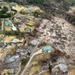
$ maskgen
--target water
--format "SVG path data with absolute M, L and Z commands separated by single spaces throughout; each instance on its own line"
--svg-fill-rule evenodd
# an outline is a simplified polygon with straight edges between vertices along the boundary
M 12 25 L 9 21 L 5 21 L 5 25 L 8 26 L 12 26 Z
M 52 47 L 50 46 L 44 46 L 43 49 L 45 51 L 51 51 Z

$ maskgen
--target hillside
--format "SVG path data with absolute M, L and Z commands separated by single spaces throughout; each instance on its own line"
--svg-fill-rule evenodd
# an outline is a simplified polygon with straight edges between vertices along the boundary
M 1 2 L 2 0 L 0 2 L 0 16 L 1 14 L 0 21 L 0 43 L 0 75 L 6 75 L 11 74 L 10 70 L 13 69 L 13 75 L 64 75 L 62 74 L 69 75 L 75 75 L 75 36 L 75 1 L 73 0 L 4 0 L 6 2 Z M 5 16 L 7 17 L 4 17 Z
M 16 2 L 20 4 L 22 4 L 25 5 L 27 3 L 27 4 L 36 4 L 36 5 L 40 5 L 45 7 L 46 6 L 47 7 L 49 5 L 53 6 L 53 7 L 56 7 L 60 9 L 63 9 L 63 10 L 69 10 L 69 3 L 66 0 L 63 0 L 63 1 L 62 0 L 4 0 L 4 1 L 9 1 L 9 2 Z M 47 5 L 47 6 L 46 6 Z
M 74 14 L 68 13 L 69 9 L 70 11 L 70 6 L 74 6 L 75 4 L 75 0 L 3 0 L 6 1 L 13 2 L 11 1 L 16 2 L 22 5 L 29 5 L 33 4 L 38 6 L 43 10 L 50 15 L 57 16 L 58 16 L 62 17 L 70 23 L 74 25 L 75 25 L 75 21 L 74 23 L 75 18 Z
M 29 4 L 34 4 L 41 5 L 46 6 L 44 5 L 49 5 L 49 4 L 54 6 L 60 9 L 67 10 L 69 10 L 69 6 L 72 5 L 72 7 L 75 3 L 75 0 L 3 0 L 6 1 L 13 2 L 17 2 L 17 3 L 25 5 L 26 3 Z

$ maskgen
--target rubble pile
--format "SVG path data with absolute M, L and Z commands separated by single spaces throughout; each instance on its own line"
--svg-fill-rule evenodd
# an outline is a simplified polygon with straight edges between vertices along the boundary
M 57 21 L 54 19 L 50 21 L 46 19 L 43 19 L 41 22 L 39 29 L 38 27 L 38 32 L 39 36 L 37 36 L 41 39 L 43 39 L 43 41 L 53 45 L 53 47 L 54 47 L 59 50 L 65 52 L 70 55 L 70 54 L 73 55 L 74 55 L 75 51 L 75 32 L 74 32 L 70 30 L 66 28 L 68 27 L 64 27 L 65 25 L 65 23 L 63 22 L 59 22 L 59 20 Z

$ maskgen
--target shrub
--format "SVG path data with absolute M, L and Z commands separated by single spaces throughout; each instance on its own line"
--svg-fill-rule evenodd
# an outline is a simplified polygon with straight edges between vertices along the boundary
M 36 17 L 38 17 L 40 14 L 40 10 L 37 10 L 32 14 Z
M 75 11 L 73 11 L 73 14 L 75 14 Z
M 0 18 L 10 18 L 11 17 L 11 13 L 6 13 L 8 14 L 0 14 Z
M 23 62 L 20 64 L 25 65 L 26 65 L 30 58 L 28 56 L 27 58 L 23 58 L 21 61 Z
M 19 12 L 21 13 L 20 14 L 26 15 L 24 14 L 26 14 L 24 10 L 23 10 Z
M 29 3 L 34 4 L 32 3 L 38 4 L 42 4 L 43 2 L 43 0 L 27 0 Z

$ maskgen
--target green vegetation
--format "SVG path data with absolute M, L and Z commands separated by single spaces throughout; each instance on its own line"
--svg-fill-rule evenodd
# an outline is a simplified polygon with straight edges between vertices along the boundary
M 67 0 L 67 1 L 71 6 L 75 6 L 75 0 Z
M 52 72 L 52 66 L 49 62 L 49 71 L 51 75 Z
M 27 13 L 23 10 L 19 12 L 21 13 L 20 14 L 26 15 L 25 14 Z
M 20 61 L 22 61 L 21 65 L 25 66 L 29 60 L 31 58 L 29 57 L 25 58 L 24 58 Z
M 15 31 L 12 31 L 8 32 L 10 31 L 5 31 L 4 34 L 7 35 L 19 35 L 19 32 Z
M 35 17 L 39 17 L 40 13 L 40 10 L 36 10 L 33 14 Z
M 75 14 L 75 11 L 73 11 L 73 14 Z
M 34 60 L 32 63 L 34 64 L 31 64 L 30 68 L 27 70 L 26 75 L 34 74 L 35 75 L 34 73 L 39 69 L 40 69 L 41 66 L 36 62 Z
M 0 18 L 0 30 L 2 27 L 2 23 Z
M 68 11 L 70 8 L 69 4 L 67 2 L 63 2 L 63 4 L 62 2 L 60 6 L 59 4 L 59 8 L 64 10 Z
M 8 14 L 0 14 L 0 18 L 10 18 L 11 17 L 11 13 L 6 13 Z
M 14 16 L 17 12 L 17 11 L 13 9 L 10 10 L 14 12 Z
M 24 68 L 28 61 L 29 61 L 30 57 L 26 57 L 28 58 L 24 58 L 20 61 L 22 61 L 21 64 L 21 70 L 19 74 L 20 75 L 21 71 L 23 71 Z
M 26 0 L 30 3 L 33 4 L 34 3 L 38 4 L 42 4 L 44 0 Z
M 5 5 L 2 9 L 2 7 L 0 7 L 1 11 L 0 9 L 0 18 L 9 18 L 16 14 L 16 11 L 15 10 L 11 10 L 15 12 L 13 13 L 8 13 L 8 9 Z
M 5 34 L 6 35 L 17 36 L 15 37 L 20 38 L 20 37 L 24 35 L 22 35 L 23 33 L 22 32 L 14 31 L 7 31 L 3 30 L 5 31 L 0 31 L 0 34 Z
M 9 72 L 6 74 L 11 75 Z
M 0 7 L 1 10 L 2 8 L 1 12 L 0 10 L 0 14 L 7 14 L 5 13 L 9 10 L 8 9 L 5 5 L 3 8 Z
M 2 9 L 0 12 L 0 18 L 9 18 L 14 14 L 8 13 L 7 14 L 8 9 L 5 5 L 3 8 L 1 6 L 0 9 Z

